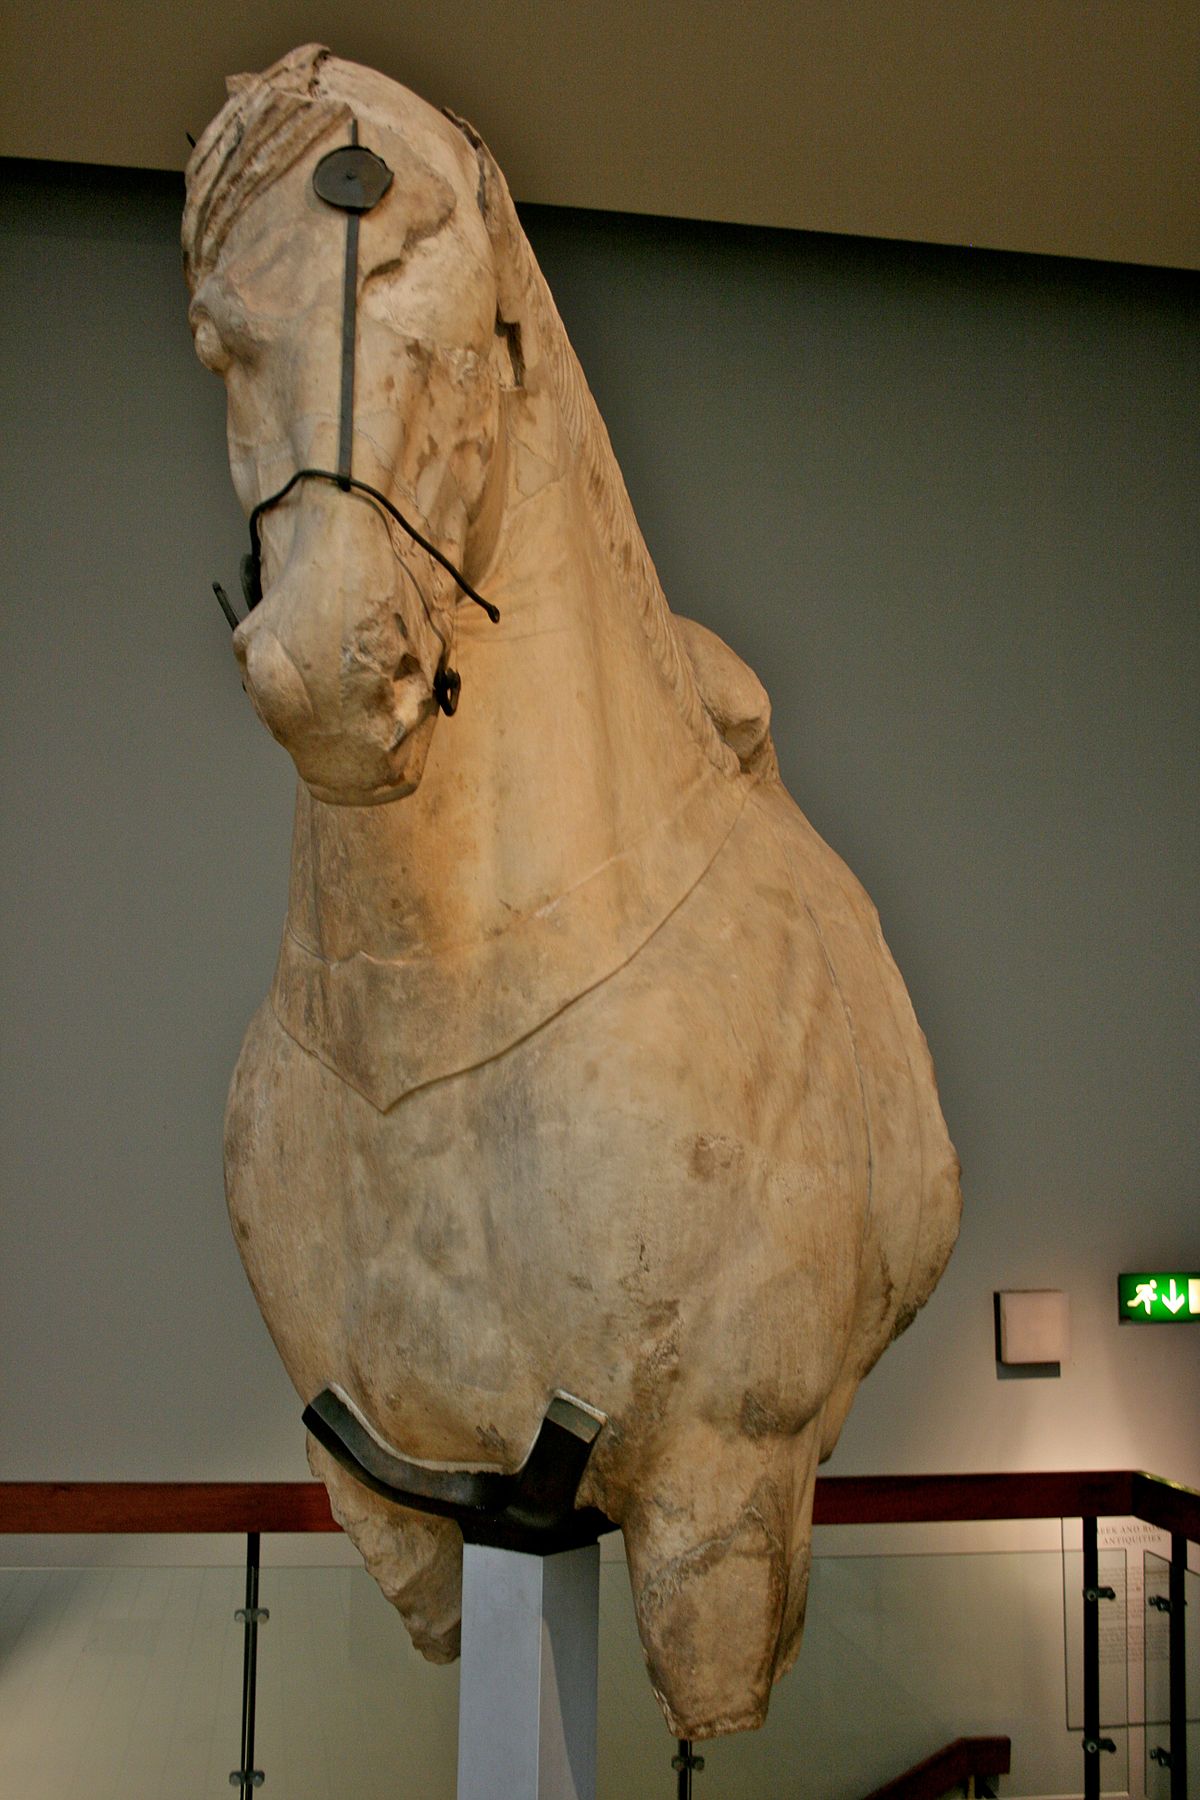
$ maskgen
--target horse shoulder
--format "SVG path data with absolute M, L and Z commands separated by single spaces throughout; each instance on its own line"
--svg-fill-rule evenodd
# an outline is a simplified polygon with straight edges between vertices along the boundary
M 685 652 L 703 703 L 722 739 L 733 749 L 745 771 L 761 774 L 774 773 L 777 767 L 769 727 L 771 712 L 769 696 L 753 670 L 713 631 L 681 614 L 671 616 L 677 637 Z

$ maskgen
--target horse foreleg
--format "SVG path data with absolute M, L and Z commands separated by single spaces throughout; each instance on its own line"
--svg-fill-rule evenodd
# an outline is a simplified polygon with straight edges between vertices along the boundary
M 332 1511 L 359 1551 L 370 1574 L 401 1615 L 416 1648 L 431 1662 L 450 1662 L 460 1653 L 462 1538 L 456 1526 L 448 1520 L 416 1512 L 389 1501 L 359 1483 L 310 1437 L 308 1441 L 309 1465 L 328 1490 Z
M 765 1718 L 772 1683 L 794 1658 L 802 1629 L 808 1579 L 811 1512 L 819 1421 L 812 1421 L 794 1436 L 730 1440 L 702 1424 L 681 1427 L 639 1484 L 643 1496 L 623 1521 L 638 1628 L 654 1688 L 670 1727 L 679 1737 L 702 1738 L 759 1726 Z

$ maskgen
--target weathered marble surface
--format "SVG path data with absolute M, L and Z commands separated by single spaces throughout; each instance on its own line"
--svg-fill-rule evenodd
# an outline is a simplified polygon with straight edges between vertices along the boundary
M 932 1291 L 958 1229 L 958 1179 L 923 1038 L 867 897 L 780 785 L 761 684 L 717 637 L 668 612 L 603 428 L 497 169 L 473 130 L 382 77 L 307 46 L 261 77 L 240 77 L 189 164 L 184 244 L 198 352 L 227 381 L 232 477 L 247 510 L 300 467 L 336 457 L 344 218 L 313 195 L 312 168 L 356 124 L 396 177 L 360 230 L 354 472 L 387 492 L 503 611 L 499 626 L 458 600 L 453 581 L 360 496 L 306 481 L 264 520 L 266 598 L 234 636 L 250 699 L 300 770 L 289 915 L 274 986 L 248 1032 L 230 1093 L 226 1139 L 229 1208 L 245 1265 L 283 1360 L 303 1398 L 335 1384 L 397 1453 L 435 1465 L 517 1467 L 555 1390 L 574 1393 L 607 1416 L 580 1497 L 622 1525 L 648 1670 L 673 1731 L 693 1738 L 757 1725 L 799 1644 L 807 1585 L 813 1480 L 865 1372 Z M 426 1655 L 456 1654 L 460 1547 L 455 1526 L 402 1511 L 361 1488 L 313 1446 L 337 1512 Z M 455 718 L 440 718 L 430 692 L 440 648 L 429 614 L 452 642 L 464 692 Z

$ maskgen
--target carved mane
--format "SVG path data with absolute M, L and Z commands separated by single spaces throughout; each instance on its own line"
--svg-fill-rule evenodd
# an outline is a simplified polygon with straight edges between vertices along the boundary
M 230 228 L 245 209 L 279 179 L 319 140 L 351 114 L 347 102 L 321 92 L 320 71 L 332 54 L 322 46 L 308 45 L 287 55 L 262 75 L 237 75 L 227 80 L 228 100 L 195 145 L 185 171 L 186 199 L 181 232 L 185 274 L 192 293 L 214 267 Z
M 601 537 L 636 606 L 653 656 L 668 680 L 686 724 L 715 767 L 727 776 L 739 773 L 739 759 L 721 737 L 705 705 L 689 661 L 678 640 L 669 607 L 636 517 L 605 425 L 552 296 L 518 218 L 507 184 L 480 136 L 469 123 L 446 109 L 446 114 L 474 147 L 480 170 L 479 200 L 495 250 L 500 284 L 500 327 L 519 323 L 531 329 L 545 363 L 566 435 L 579 461 L 585 495 Z

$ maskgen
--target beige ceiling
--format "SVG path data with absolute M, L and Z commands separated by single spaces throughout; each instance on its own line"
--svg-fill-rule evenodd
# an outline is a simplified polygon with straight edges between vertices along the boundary
M 1200 90 L 1200 0 L 750 0 L 744 7 L 713 0 L 451 0 L 435 5 L 402 0 L 191 0 L 65 0 L 43 13 L 2 0 L 0 153 L 31 157 L 178 169 L 186 158 L 186 130 L 196 135 L 221 102 L 225 73 L 261 68 L 297 43 L 318 40 L 469 116 L 488 140 L 520 200 L 1200 268 L 1197 149 Z

